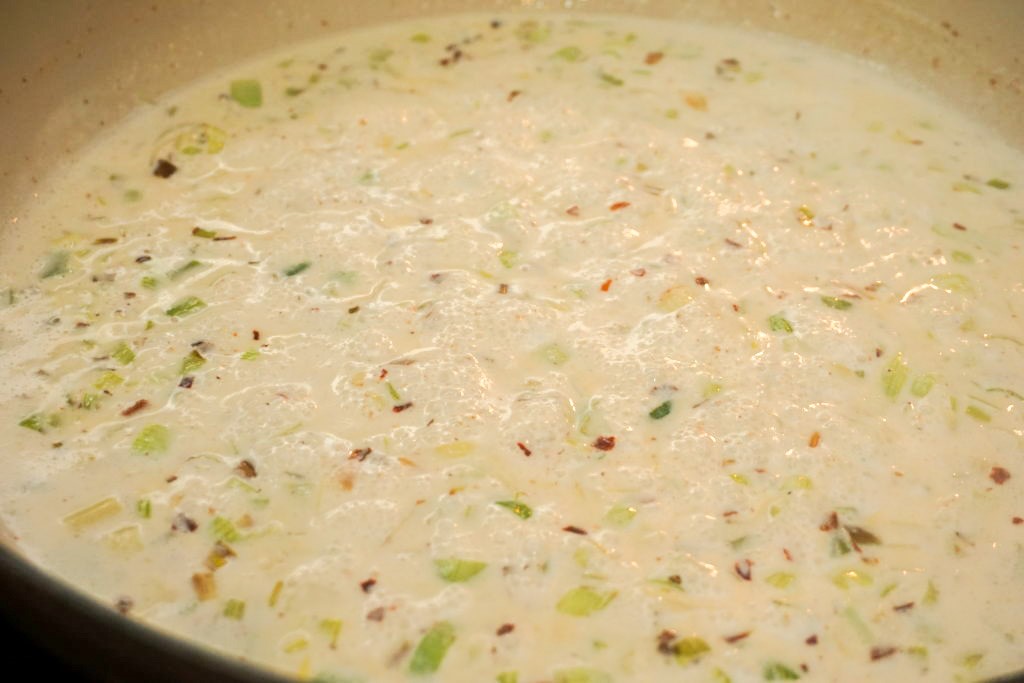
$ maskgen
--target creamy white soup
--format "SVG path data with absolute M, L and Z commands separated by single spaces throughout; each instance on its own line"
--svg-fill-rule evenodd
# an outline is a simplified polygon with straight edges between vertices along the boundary
M 210 77 L 138 110 L 45 183 L 6 232 L 0 255 L 0 513 L 15 543 L 30 558 L 134 619 L 286 673 L 332 683 L 420 680 L 515 683 L 973 680 L 1024 668 L 1024 323 L 1024 156 L 956 111 L 872 65 L 769 35 L 633 18 L 516 15 L 447 17 L 372 28 L 297 47 Z

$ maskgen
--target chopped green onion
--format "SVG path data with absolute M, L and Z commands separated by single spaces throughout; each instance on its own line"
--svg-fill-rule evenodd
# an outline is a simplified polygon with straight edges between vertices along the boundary
M 100 404 L 100 396 L 93 393 L 83 393 L 82 397 L 79 403 L 79 407 L 87 410 L 98 409 Z
M 614 75 L 602 71 L 599 75 L 601 81 L 612 86 L 616 86 L 616 87 L 624 85 L 624 81 L 620 78 Z
M 205 239 L 214 239 L 217 235 L 216 231 L 207 230 L 200 227 L 194 227 L 191 234 L 194 236 Z
M 974 257 L 969 253 L 960 250 L 956 250 L 951 253 L 951 258 L 955 261 L 959 263 L 969 264 L 975 261 Z
M 502 249 L 498 254 L 499 261 L 506 268 L 512 268 L 517 264 L 519 257 L 518 252 L 509 250 Z
M 205 302 L 194 296 L 189 296 L 180 300 L 165 311 L 166 315 L 173 317 L 178 317 L 188 315 L 198 311 L 206 307 Z
M 736 483 L 745 486 L 750 484 L 749 479 L 745 475 L 738 473 L 732 473 L 728 476 Z
M 210 523 L 210 528 L 212 533 L 217 539 L 227 543 L 235 542 L 242 540 L 243 536 L 231 521 L 221 516 L 216 516 Z
M 863 586 L 867 586 L 872 584 L 873 580 L 869 574 L 861 570 L 853 569 L 849 569 L 836 574 L 833 578 L 833 583 L 838 587 L 845 590 L 852 584 L 857 584 Z
M 794 670 L 779 662 L 770 662 L 764 666 L 763 673 L 763 678 L 768 681 L 779 680 L 797 680 L 801 677 Z
M 784 317 L 780 314 L 774 314 L 768 318 L 770 331 L 779 332 L 792 333 L 794 329 L 791 323 Z
M 260 351 L 253 349 L 249 349 L 251 350 L 247 350 L 241 354 L 240 359 L 246 361 L 250 361 L 255 360 L 261 357 Z
M 922 398 L 928 394 L 934 386 L 935 380 L 934 376 L 929 374 L 917 377 L 912 382 L 910 390 L 913 395 Z
M 459 583 L 467 581 L 477 575 L 487 567 L 487 563 L 483 562 L 453 558 L 445 558 L 434 561 L 435 568 L 439 577 L 448 582 Z
M 109 371 L 102 374 L 93 385 L 96 388 L 102 391 L 108 390 L 122 384 L 125 380 L 115 372 Z
M 140 285 L 144 288 L 149 289 L 154 289 L 158 286 L 158 282 L 156 278 L 152 276 L 143 276 L 140 281 Z
M 965 410 L 965 414 L 981 422 L 990 422 L 992 418 L 990 414 L 984 410 L 974 405 L 968 405 Z
M 245 611 L 245 602 L 237 599 L 229 599 L 226 603 L 223 611 L 223 615 L 228 618 L 239 620 L 243 618 Z
M 386 386 L 391 397 L 396 401 L 400 401 L 401 397 L 399 393 L 392 384 L 391 382 L 386 382 Z
M 518 501 L 508 500 L 495 502 L 495 505 L 503 507 L 509 510 L 519 517 L 524 520 L 529 519 L 533 513 L 532 509 L 527 505 Z
M 191 260 L 167 274 L 170 280 L 175 280 L 193 270 L 202 266 L 202 263 L 196 260 Z
M 939 593 L 938 589 L 930 579 L 929 579 L 926 590 L 922 598 L 922 603 L 926 605 L 933 605 L 938 601 Z
M 1007 181 L 997 178 L 993 178 L 987 181 L 987 185 L 996 189 L 1003 190 L 1009 189 L 1011 185 Z
M 284 269 L 283 272 L 286 277 L 291 277 L 299 274 L 310 268 L 312 262 L 304 261 L 290 266 Z
M 890 362 L 883 372 L 882 379 L 883 388 L 887 397 L 894 398 L 899 395 L 908 378 L 909 371 L 907 366 L 903 359 L 902 354 L 897 354 Z
M 672 400 L 667 400 L 662 403 L 650 411 L 649 415 L 652 419 L 659 420 L 670 414 L 672 410 Z
M 130 364 L 135 358 L 135 354 L 127 344 L 122 342 L 111 352 L 111 356 L 122 365 Z
M 41 433 L 44 433 L 45 429 L 41 416 L 37 414 L 31 415 L 21 420 L 18 424 L 22 427 Z
M 261 85 L 259 81 L 252 79 L 241 79 L 230 82 L 230 97 L 243 107 L 250 108 L 256 108 L 261 106 L 263 102 Z
M 63 523 L 77 531 L 119 514 L 123 508 L 117 498 L 109 497 L 68 515 L 63 518 Z
M 148 499 L 139 499 L 136 504 L 136 511 L 139 516 L 145 519 L 151 518 L 152 512 L 152 502 Z
M 65 251 L 59 251 L 52 254 L 40 274 L 41 279 L 46 279 L 51 277 L 63 275 L 68 272 L 68 264 L 70 256 L 69 252 Z
M 496 677 L 496 683 L 518 683 L 519 679 L 518 672 L 514 671 L 500 672 Z
M 822 296 L 821 301 L 827 306 L 839 310 L 849 310 L 853 305 L 853 303 L 847 300 L 829 296 Z
M 766 582 L 775 587 L 781 589 L 787 588 L 795 579 L 795 574 L 784 572 L 776 572 L 766 577 Z
M 630 522 L 637 515 L 637 510 L 635 507 L 622 505 L 615 505 L 606 512 L 605 519 L 610 523 L 619 526 L 624 526 Z
M 581 49 L 575 46 L 567 46 L 556 51 L 552 56 L 569 62 L 575 62 L 580 61 L 583 57 L 583 53 Z
M 551 343 L 539 348 L 542 358 L 552 365 L 559 366 L 565 364 L 570 359 L 569 355 L 562 347 L 555 343 Z
M 202 367 L 207 361 L 197 350 L 193 349 L 188 356 L 183 359 L 180 370 L 180 375 L 187 375 Z
M 687 664 L 696 660 L 711 650 L 707 642 L 698 637 L 689 637 L 679 640 L 674 647 L 677 662 L 681 664 Z
M 572 589 L 564 594 L 556 605 L 557 611 L 570 616 L 583 617 L 604 609 L 618 595 L 617 591 L 606 591 L 602 592 L 586 586 L 582 586 Z
M 442 621 L 433 625 L 422 638 L 413 653 L 409 667 L 410 674 L 421 675 L 434 673 L 439 669 L 448 650 L 456 639 L 455 630 L 452 624 L 446 621 Z
M 430 42 L 431 38 L 428 34 L 424 33 L 417 33 L 410 37 L 410 41 L 412 42 L 424 44 Z
M 143 428 L 136 437 L 132 444 L 132 449 L 137 453 L 146 455 L 165 452 L 169 447 L 171 435 L 167 427 L 159 424 L 150 424 Z

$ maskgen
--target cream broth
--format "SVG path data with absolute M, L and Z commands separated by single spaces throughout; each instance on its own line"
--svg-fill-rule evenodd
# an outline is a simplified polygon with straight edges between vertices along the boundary
M 956 112 L 871 65 L 767 35 L 636 18 L 447 17 L 374 28 L 295 48 L 208 78 L 139 110 L 41 188 L 4 236 L 0 322 L 0 512 L 27 556 L 132 617 L 292 675 L 333 682 L 427 680 L 514 683 L 809 680 L 971 680 L 1024 668 L 1024 507 L 1021 503 L 1024 386 L 1022 156 Z

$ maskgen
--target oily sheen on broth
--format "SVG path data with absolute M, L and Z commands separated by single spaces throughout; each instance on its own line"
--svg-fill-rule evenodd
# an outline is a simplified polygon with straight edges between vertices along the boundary
M 1024 379 L 1022 155 L 956 111 L 874 66 L 776 36 L 618 16 L 512 15 L 444 17 L 369 28 L 289 49 L 211 76 L 142 108 L 48 180 L 0 248 L 0 514 L 29 558 L 133 618 L 300 678 L 335 682 L 424 680 L 514 683 L 808 680 L 973 680 L 1024 668 L 1024 510 L 1020 503 Z

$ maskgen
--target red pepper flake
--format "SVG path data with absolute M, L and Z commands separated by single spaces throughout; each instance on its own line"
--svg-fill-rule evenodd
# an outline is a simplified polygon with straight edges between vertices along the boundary
M 178 513 L 173 520 L 171 527 L 173 531 L 182 532 L 193 532 L 198 528 L 198 524 L 194 520 L 183 513 Z
M 252 332 L 252 336 L 253 340 L 257 341 L 261 339 L 261 334 L 259 330 L 253 329 Z
M 393 407 L 392 409 L 394 413 L 399 413 L 404 411 L 408 409 L 413 406 L 413 402 L 405 402 L 407 403 L 400 404 Z
M 676 632 L 671 629 L 664 629 L 658 636 L 658 651 L 663 654 L 670 655 L 675 654 L 674 642 L 676 639 Z
M 525 444 L 521 442 L 517 442 L 516 444 L 520 450 L 524 453 L 524 455 L 528 457 L 532 455 L 532 450 L 528 448 Z
M 193 386 L 194 378 L 191 376 L 184 376 L 180 381 L 178 386 L 182 388 L 188 389 Z
M 733 240 L 727 237 L 724 241 L 731 246 L 735 248 L 741 248 L 743 245 L 740 243 Z
M 748 559 L 744 559 L 735 563 L 733 568 L 739 577 L 746 581 L 751 581 L 752 577 L 752 561 Z
M 885 646 L 876 646 L 871 648 L 870 653 L 870 657 L 871 661 L 876 661 L 891 656 L 897 652 L 897 648 Z
M 502 283 L 503 284 L 499 284 L 498 293 L 501 294 L 507 294 L 509 290 L 509 286 L 508 284 Z
M 646 274 L 646 269 L 641 267 L 642 268 L 637 268 L 630 270 L 631 274 L 637 277 L 644 277 Z
M 825 531 L 829 531 L 837 529 L 839 525 L 837 512 L 832 511 L 826 521 L 819 526 L 820 530 Z
M 377 581 L 375 578 L 370 578 L 360 583 L 361 590 L 365 593 L 369 593 L 373 588 L 376 585 Z
M 668 581 L 676 585 L 682 585 L 682 580 L 680 575 L 676 574 L 677 575 L 671 575 L 668 577 Z
M 914 607 L 915 603 L 913 601 L 902 604 L 894 606 L 893 610 L 897 612 L 903 612 L 908 610 Z
M 787 561 L 793 561 L 793 558 L 790 552 L 787 548 L 783 548 L 782 551 L 784 556 Z
M 695 277 L 695 283 L 699 286 L 703 287 L 709 285 L 710 281 L 706 278 L 702 276 Z
M 815 448 L 819 445 L 821 437 L 820 432 L 814 431 L 809 439 L 808 444 L 810 448 Z
M 162 178 L 168 178 L 178 171 L 178 167 L 166 159 L 158 159 L 158 160 L 153 170 L 153 175 Z
M 169 476 L 165 478 L 165 482 L 168 483 L 172 483 L 178 479 L 178 475 L 169 475 Z
M 361 448 L 355 449 L 351 451 L 348 457 L 349 460 L 357 460 L 361 462 L 365 460 L 372 451 L 372 448 L 366 447 L 368 448 Z
M 1011 477 L 1010 473 L 1006 469 L 997 466 L 992 468 L 988 476 L 998 485 L 1002 485 Z
M 578 527 L 571 525 L 562 528 L 563 531 L 579 535 L 588 535 L 588 532 Z
M 650 65 L 656 65 L 663 59 L 664 55 L 662 52 L 656 52 L 647 53 L 644 60 L 645 64 Z
M 817 644 L 818 642 L 818 638 L 816 635 L 812 635 L 805 639 L 805 643 L 812 646 Z
M 148 400 L 144 399 L 140 399 L 132 405 L 121 412 L 122 416 L 130 416 L 146 408 L 149 404 Z
M 616 444 L 616 437 L 612 436 L 600 436 L 592 443 L 593 447 L 603 451 L 608 451 L 613 449 Z
M 501 636 L 505 635 L 514 631 L 515 625 L 511 623 L 504 623 L 497 629 L 496 634 L 497 636 Z
M 386 611 L 384 607 L 378 607 L 367 613 L 366 618 L 368 620 L 378 622 L 382 621 L 385 615 Z
M 723 513 L 723 516 L 728 518 L 729 517 L 734 516 L 738 514 L 738 512 L 734 510 L 730 510 Z
M 618 211 L 625 208 L 629 207 L 631 205 L 630 202 L 623 201 L 619 201 L 614 203 L 609 206 L 609 211 Z
M 360 306 L 353 306 L 348 309 L 348 314 L 354 314 L 360 311 Z
M 740 641 L 746 638 L 750 635 L 750 631 L 744 632 L 729 636 L 725 636 L 724 639 L 726 642 L 732 644 Z
M 513 90 L 509 92 L 507 98 L 507 102 L 511 102 L 515 99 L 522 94 L 520 90 Z
M 576 217 L 580 216 L 579 215 L 580 211 L 579 206 L 573 205 L 566 210 L 566 214 Z
M 954 228 L 960 231 L 967 231 L 967 227 L 957 222 L 954 222 L 953 225 Z
M 603 282 L 600 288 L 602 292 L 608 292 L 610 288 L 613 281 L 612 279 L 607 279 L 607 280 Z
M 379 379 L 383 379 L 387 377 L 388 373 L 388 371 L 386 368 L 382 368 L 382 369 L 379 375 Z
M 433 223 L 434 222 L 432 218 L 427 217 L 419 218 L 419 222 L 423 225 L 429 225 Z
M 133 600 L 127 596 L 123 596 L 118 598 L 115 604 L 115 608 L 121 615 L 127 615 L 131 610 L 134 604 Z
M 257 476 L 257 472 L 253 462 L 247 459 L 243 459 L 235 468 L 235 471 L 246 478 L 253 478 Z
M 1012 523 L 1015 525 L 1019 525 L 1024 524 L 1024 518 L 1017 516 L 1016 516 L 1012 518 Z

